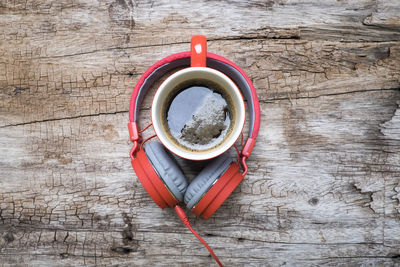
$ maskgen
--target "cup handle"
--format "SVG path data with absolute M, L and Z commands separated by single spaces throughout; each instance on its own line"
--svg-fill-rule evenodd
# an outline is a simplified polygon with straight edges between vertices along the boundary
M 203 35 L 193 35 L 191 41 L 191 67 L 206 67 L 206 63 L 207 45 L 206 37 Z

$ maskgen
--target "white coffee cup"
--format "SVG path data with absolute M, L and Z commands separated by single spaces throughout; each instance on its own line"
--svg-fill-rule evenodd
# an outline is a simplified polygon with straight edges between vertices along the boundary
M 240 91 L 234 82 L 227 76 L 221 72 L 211 68 L 205 67 L 188 67 L 177 72 L 168 77 L 159 87 L 155 95 L 152 103 L 151 112 L 153 127 L 157 136 L 162 144 L 172 153 L 180 157 L 191 160 L 207 160 L 218 156 L 225 152 L 234 145 L 235 141 L 239 138 L 243 128 L 245 120 L 245 107 L 243 98 Z M 229 95 L 231 100 L 230 108 L 234 110 L 234 115 L 231 121 L 230 130 L 226 136 L 217 144 L 214 147 L 203 150 L 186 149 L 176 144 L 166 128 L 165 115 L 163 108 L 166 103 L 167 99 L 173 92 L 177 86 L 185 82 L 189 82 L 192 80 L 206 80 L 215 83 Z

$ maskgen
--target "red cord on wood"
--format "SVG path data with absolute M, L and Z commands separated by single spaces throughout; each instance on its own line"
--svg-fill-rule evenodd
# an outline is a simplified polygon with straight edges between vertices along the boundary
M 198 239 L 208 250 L 214 259 L 218 264 L 221 267 L 223 267 L 222 263 L 221 263 L 216 255 L 215 255 L 213 251 L 209 246 L 194 230 L 191 226 L 186 215 L 180 206 L 176 205 L 174 208 L 177 214 L 181 220 L 185 225 Z
M 141 133 L 143 132 L 151 126 L 152 126 L 152 123 L 151 123 L 148 125 L 143 129 L 138 132 Z
M 242 166 L 244 170 L 242 174 L 244 176 L 246 175 L 248 171 L 248 167 L 246 163 L 246 159 L 247 159 L 246 157 L 242 157 L 241 164 L 242 162 Z
M 234 147 L 237 153 L 238 159 L 237 160 L 238 165 L 240 161 L 240 153 L 235 143 L 234 146 Z
M 147 138 L 141 143 L 140 148 L 141 150 L 142 148 L 144 144 L 144 143 L 153 138 L 157 135 L 155 134 Z

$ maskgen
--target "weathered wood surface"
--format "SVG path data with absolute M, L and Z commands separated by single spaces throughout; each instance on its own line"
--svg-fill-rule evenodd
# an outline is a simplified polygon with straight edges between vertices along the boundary
M 378 265 L 395 266 L 400 264 L 400 6 L 398 0 L 328 1 L 235 0 L 215 1 L 133 1 L 129 0 L 75 1 L 0 1 L 0 265 L 68 266 L 73 265 L 214 265 L 208 253 L 184 227 L 171 209 L 160 210 L 149 198 L 133 173 L 128 156 L 130 144 L 126 127 L 129 97 L 135 83 L 146 68 L 157 60 L 170 54 L 188 49 L 191 34 L 206 34 L 209 39 L 209 50 L 229 58 L 241 66 L 253 80 L 261 101 L 262 123 L 257 145 L 249 162 L 250 171 L 246 179 L 210 220 L 202 220 L 190 214 L 191 223 L 205 238 L 227 266 L 306 265 Z M 148 122 L 150 95 L 143 105 L 142 126 Z M 190 167 L 182 161 L 187 176 L 193 178 L 201 166 Z

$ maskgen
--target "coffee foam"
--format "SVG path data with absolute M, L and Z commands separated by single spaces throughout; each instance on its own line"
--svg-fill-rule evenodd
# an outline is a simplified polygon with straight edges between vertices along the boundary
M 180 132 L 171 131 L 172 136 L 176 139 L 180 140 L 181 145 L 193 150 L 205 150 L 213 148 L 220 143 L 226 136 L 230 123 L 229 114 L 227 114 L 227 104 L 219 94 L 212 93 L 204 97 L 202 103 L 197 108 L 191 119 L 186 123 Z

